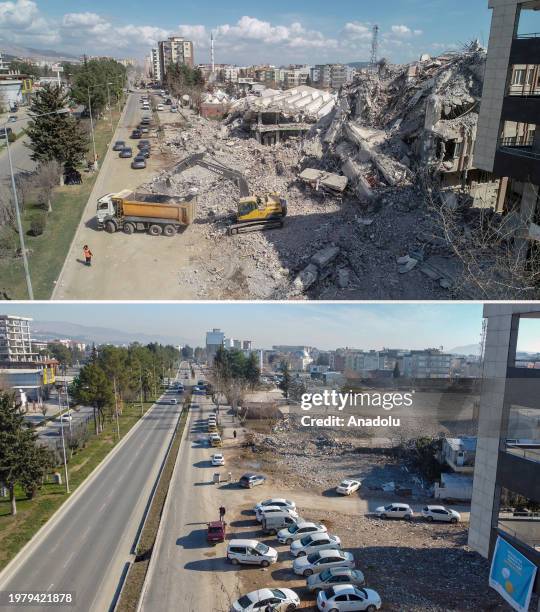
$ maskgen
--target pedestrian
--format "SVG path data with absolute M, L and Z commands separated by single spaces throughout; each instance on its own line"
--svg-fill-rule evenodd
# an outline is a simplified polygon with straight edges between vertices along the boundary
M 88 245 L 84 245 L 83 250 L 83 254 L 85 261 L 86 266 L 91 266 L 91 260 L 93 255 Z
M 223 506 L 222 505 L 219 509 L 220 519 L 220 521 L 222 521 L 225 515 L 226 511 L 225 507 Z
M 237 433 L 236 429 L 234 430 L 233 431 L 233 436 L 235 440 L 237 437 Z

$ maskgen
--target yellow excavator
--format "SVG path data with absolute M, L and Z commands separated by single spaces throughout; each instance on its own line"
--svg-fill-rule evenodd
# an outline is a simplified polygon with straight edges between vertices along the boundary
M 204 153 L 198 153 L 192 155 L 176 164 L 171 170 L 175 175 L 197 165 L 233 181 L 239 187 L 240 195 L 235 222 L 228 226 L 227 233 L 231 235 L 251 231 L 264 230 L 283 227 L 285 217 L 287 213 L 287 201 L 278 194 L 274 193 L 262 195 L 254 195 L 250 194 L 248 183 L 244 176 L 239 172 L 225 166 L 214 160 L 207 160 Z

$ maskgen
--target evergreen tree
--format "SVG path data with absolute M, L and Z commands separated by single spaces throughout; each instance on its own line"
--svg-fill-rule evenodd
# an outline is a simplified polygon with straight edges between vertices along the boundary
M 11 514 L 16 516 L 17 512 L 15 493 L 15 486 L 19 483 L 23 488 L 30 499 L 39 488 L 50 465 L 50 456 L 47 450 L 37 445 L 37 435 L 26 424 L 23 416 L 13 394 L 8 392 L 0 392 L 0 482 L 8 489 L 11 506 Z
M 279 385 L 279 387 L 283 392 L 285 398 L 288 398 L 291 385 L 291 377 L 288 362 L 282 360 L 280 367 L 282 375 L 282 379 Z
M 68 108 L 69 98 L 58 85 L 47 84 L 34 95 L 30 109 L 30 115 L 35 117 L 28 124 L 27 132 L 30 139 L 29 147 L 32 151 L 31 158 L 35 161 L 43 163 L 55 160 L 67 167 L 74 167 L 83 160 L 88 149 L 88 138 L 80 123 L 68 113 L 60 114 L 50 114 Z

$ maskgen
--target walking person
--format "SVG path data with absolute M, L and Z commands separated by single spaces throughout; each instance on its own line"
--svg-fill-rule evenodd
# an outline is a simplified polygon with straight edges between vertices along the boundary
M 234 430 L 233 431 L 233 436 L 235 440 L 237 437 L 237 433 L 236 429 Z
M 222 521 L 225 515 L 226 511 L 225 507 L 223 506 L 222 505 L 219 509 L 220 519 L 220 521 Z
M 83 250 L 83 254 L 85 261 L 86 266 L 91 266 L 91 262 L 93 254 L 88 246 L 89 245 L 84 245 Z

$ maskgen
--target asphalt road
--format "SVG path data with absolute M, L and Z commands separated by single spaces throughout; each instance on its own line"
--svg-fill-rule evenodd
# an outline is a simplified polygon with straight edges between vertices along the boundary
M 27 557 L 7 583 L 0 584 L 0 591 L 15 591 L 75 592 L 75 610 L 80 611 L 105 611 L 109 608 L 120 580 L 123 568 L 128 559 L 147 502 L 182 407 L 180 401 L 178 405 L 155 404 L 147 412 L 138 428 L 114 457 L 97 480 L 80 495 L 61 520 L 46 536 L 35 551 Z M 54 607 L 46 609 L 66 610 L 66 607 Z
M 238 597 L 238 571 L 225 560 L 225 543 L 211 546 L 206 542 L 206 523 L 219 518 L 219 507 L 233 502 L 240 504 L 245 502 L 247 491 L 228 484 L 218 486 L 212 483 L 213 473 L 220 472 L 225 476 L 231 469 L 235 480 L 241 475 L 227 464 L 220 468 L 212 467 L 210 459 L 213 452 L 222 452 L 207 445 L 206 418 L 211 411 L 211 401 L 205 397 L 193 395 L 192 402 L 198 406 L 190 410 L 189 428 L 187 437 L 181 447 L 175 474 L 169 493 L 171 502 L 163 518 L 163 536 L 154 550 L 156 564 L 143 600 L 141 609 L 146 612 L 181 610 L 185 612 L 215 612 L 229 609 L 230 603 Z M 227 462 L 227 440 L 231 441 L 234 424 L 230 415 L 225 415 L 221 410 L 220 423 L 224 429 L 223 436 L 225 447 L 224 454 Z
M 155 175 L 164 162 L 156 157 L 157 145 L 154 138 L 150 137 L 153 147 L 152 154 L 147 163 L 147 169 L 133 170 L 130 166 L 132 159 L 120 159 L 111 146 L 102 162 L 102 167 L 82 216 L 72 245 L 52 295 L 52 299 L 60 300 L 157 298 L 159 294 L 153 272 L 157 263 L 156 244 L 167 245 L 162 263 L 167 266 L 167 260 L 174 256 L 174 252 L 179 248 L 177 238 L 155 237 L 142 233 L 129 236 L 119 232 L 112 235 L 97 229 L 96 216 L 97 200 L 105 194 L 126 189 L 134 190 Z M 142 116 L 149 113 L 140 109 L 140 94 L 130 94 L 118 127 L 110 142 L 124 139 L 136 154 L 138 141 L 129 138 L 132 129 L 138 125 Z M 82 251 L 84 244 L 88 244 L 93 253 L 92 267 L 88 268 L 81 264 Z

